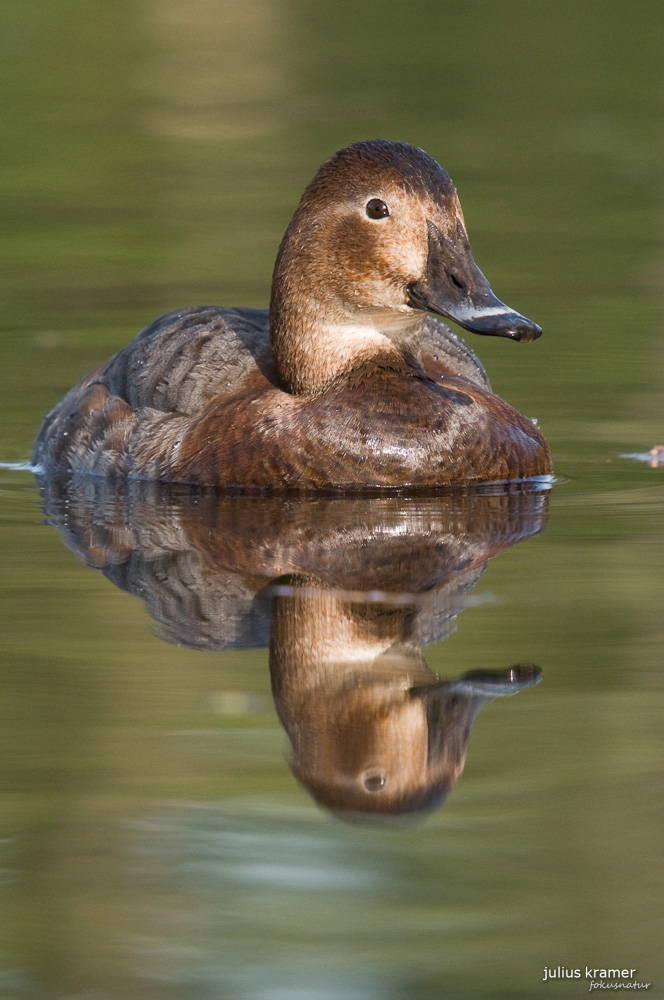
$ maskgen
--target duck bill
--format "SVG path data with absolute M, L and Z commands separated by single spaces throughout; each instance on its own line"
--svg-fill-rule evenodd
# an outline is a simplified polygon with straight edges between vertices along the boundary
M 503 696 L 510 696 L 539 683 L 542 678 L 542 670 L 534 664 L 523 663 L 515 665 L 505 671 L 489 671 L 483 670 L 471 671 L 454 680 L 442 681 L 409 688 L 410 697 L 439 695 L 446 696 L 462 696 L 487 700 Z
M 507 337 L 520 342 L 530 342 L 541 336 L 542 328 L 502 302 L 495 296 L 487 280 L 475 263 L 467 237 L 460 227 L 454 239 L 445 239 L 436 226 L 428 221 L 428 259 L 423 279 L 408 286 L 409 304 L 415 308 L 425 309 L 452 320 L 464 329 L 477 334 Z

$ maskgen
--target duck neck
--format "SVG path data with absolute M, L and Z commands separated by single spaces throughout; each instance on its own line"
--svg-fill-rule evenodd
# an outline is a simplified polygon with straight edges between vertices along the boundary
M 338 377 L 366 368 L 395 370 L 414 375 L 422 374 L 421 339 L 426 313 L 406 306 L 379 307 L 349 303 L 322 279 L 311 281 L 299 274 L 299 280 L 294 279 L 291 269 L 280 265 L 279 259 L 275 271 L 270 308 L 270 334 L 273 354 L 281 382 L 288 391 L 295 394 L 313 394 L 321 391 Z

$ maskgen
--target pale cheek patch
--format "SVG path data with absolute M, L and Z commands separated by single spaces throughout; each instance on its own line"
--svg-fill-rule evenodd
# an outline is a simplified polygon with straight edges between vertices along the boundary
M 418 280 L 425 270 L 428 253 L 428 243 L 426 237 L 426 227 L 423 223 L 419 228 L 403 229 L 398 233 L 398 237 L 388 251 L 392 273 L 407 282 Z
M 391 194 L 391 201 L 394 226 L 393 238 L 386 247 L 386 259 L 394 276 L 407 283 L 420 279 L 424 271 L 428 254 L 428 244 L 425 205 L 400 190 Z

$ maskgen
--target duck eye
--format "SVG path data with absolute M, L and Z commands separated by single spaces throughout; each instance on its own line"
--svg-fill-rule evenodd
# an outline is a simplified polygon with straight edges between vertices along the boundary
M 389 216 L 389 209 L 385 202 L 380 199 L 372 198 L 366 203 L 366 213 L 369 218 L 376 220 Z

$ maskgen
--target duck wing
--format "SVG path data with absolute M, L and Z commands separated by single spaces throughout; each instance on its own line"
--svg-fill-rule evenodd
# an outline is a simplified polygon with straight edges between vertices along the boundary
M 106 386 L 111 394 L 125 400 L 132 408 L 149 407 L 166 413 L 197 414 L 211 398 L 235 393 L 248 376 L 260 370 L 271 382 L 277 382 L 269 335 L 268 310 L 205 306 L 184 309 L 166 314 L 149 325 L 124 349 L 112 358 L 97 376 L 96 380 Z
M 460 375 L 491 392 L 491 387 L 487 374 L 481 362 L 464 340 L 443 323 L 429 315 L 425 322 L 422 339 L 423 354 L 429 354 L 438 362 L 442 363 L 449 368 L 454 375 Z

